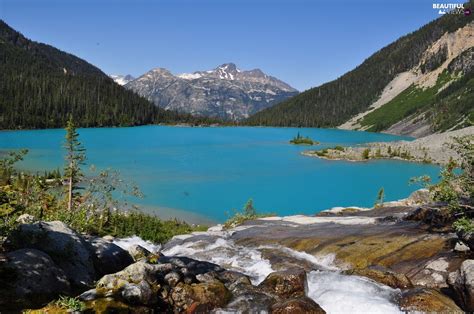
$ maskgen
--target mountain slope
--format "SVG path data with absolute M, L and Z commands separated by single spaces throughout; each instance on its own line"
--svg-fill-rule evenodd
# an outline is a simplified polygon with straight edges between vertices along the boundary
M 33 128 L 51 128 L 64 126 L 69 114 L 73 114 L 78 125 L 86 127 L 98 126 L 137 125 L 160 122 L 170 122 L 183 119 L 193 121 L 189 116 L 183 117 L 174 112 L 168 112 L 157 108 L 145 99 L 115 83 L 99 69 L 81 59 L 50 46 L 29 40 L 0 20 L 0 89 L 0 129 Z
M 297 90 L 285 83 L 271 76 L 267 75 L 260 70 L 242 71 L 237 68 L 235 64 L 230 63 L 219 66 L 213 70 L 175 75 L 163 68 L 155 68 L 124 86 L 134 91 L 152 101 L 159 107 L 176 110 L 182 112 L 231 120 L 239 120 L 297 94 Z
M 424 62 L 425 71 L 432 71 L 431 67 L 441 66 L 435 57 L 427 62 L 424 58 L 429 48 L 447 32 L 452 33 L 473 21 L 473 15 L 467 16 L 447 14 L 417 30 L 403 37 L 374 54 L 353 70 L 335 80 L 304 92 L 271 108 L 262 111 L 249 118 L 246 123 L 254 125 L 299 126 L 322 127 L 335 127 L 347 121 L 353 117 L 368 110 L 380 97 L 388 85 L 398 76 L 420 66 Z M 410 84 L 394 93 L 393 97 L 408 88 Z M 382 129 L 378 128 L 371 130 L 379 131 Z M 402 116 L 411 113 L 406 111 Z M 406 81 L 411 78 L 403 77 Z

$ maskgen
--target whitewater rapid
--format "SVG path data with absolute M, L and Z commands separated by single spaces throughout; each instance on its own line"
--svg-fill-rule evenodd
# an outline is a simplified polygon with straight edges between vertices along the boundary
M 269 249 L 281 251 L 282 255 L 290 256 L 296 260 L 313 265 L 315 269 L 307 272 L 308 290 L 308 296 L 316 302 L 328 313 L 359 313 L 363 314 L 370 313 L 402 313 L 394 302 L 400 295 L 400 290 L 381 285 L 364 277 L 348 275 L 343 274 L 334 262 L 334 256 L 330 255 L 319 257 L 280 246 L 269 246 L 249 247 L 236 244 L 231 238 L 232 232 L 226 231 L 219 227 L 214 227 L 205 232 L 197 232 L 190 235 L 176 236 L 162 248 L 161 252 L 167 256 L 185 256 L 195 259 L 215 263 L 227 269 L 238 271 L 249 276 L 253 284 L 258 284 L 264 280 L 267 275 L 276 270 L 269 261 L 262 256 L 262 250 Z M 134 237 L 115 241 L 119 246 L 126 248 L 133 244 L 138 244 L 153 250 L 159 250 L 160 246 L 154 246 L 138 237 Z

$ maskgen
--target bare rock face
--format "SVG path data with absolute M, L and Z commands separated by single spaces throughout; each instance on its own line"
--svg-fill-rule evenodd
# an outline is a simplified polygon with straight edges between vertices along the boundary
M 125 85 L 126 88 L 130 89 L 147 98 L 159 107 L 198 115 L 216 117 L 232 120 L 238 120 L 248 117 L 254 113 L 269 107 L 290 97 L 295 95 L 299 92 L 287 84 L 271 76 L 267 75 L 258 69 L 247 71 L 241 71 L 232 63 L 228 63 L 209 71 L 200 71 L 188 74 L 174 75 L 166 69 L 158 68 L 152 70 Z
M 29 248 L 36 249 L 48 254 L 51 258 L 64 272 L 72 286 L 79 289 L 83 289 L 92 286 L 95 279 L 95 272 L 92 255 L 85 240 L 78 234 L 61 221 L 53 221 L 51 222 L 40 222 L 22 225 L 8 237 L 7 241 L 8 245 L 14 249 Z
M 45 303 L 61 295 L 69 294 L 71 290 L 66 276 L 61 268 L 59 268 L 49 256 L 43 252 L 35 249 L 21 249 L 6 254 L 7 262 L 0 265 L 0 308 L 7 309 L 16 309 L 23 306 L 36 306 Z
M 450 286 L 456 293 L 458 299 L 463 306 L 466 311 L 470 312 L 474 311 L 474 260 L 465 260 L 458 271 L 454 272 L 449 275 L 448 282 Z

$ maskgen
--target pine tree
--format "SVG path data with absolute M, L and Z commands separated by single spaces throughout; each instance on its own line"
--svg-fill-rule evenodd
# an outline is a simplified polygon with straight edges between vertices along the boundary
M 68 209 L 70 212 L 73 208 L 73 201 L 77 196 L 76 191 L 79 189 L 78 184 L 83 177 L 81 170 L 81 165 L 84 165 L 86 157 L 85 153 L 85 149 L 79 141 L 79 135 L 77 131 L 71 114 L 67 123 L 65 141 L 66 157 L 65 156 L 66 165 L 64 171 L 65 176 L 68 182 L 67 187 L 67 193 Z
M 375 206 L 381 206 L 379 207 L 383 206 L 384 199 L 385 197 L 384 189 L 383 187 L 378 191 L 377 198 Z

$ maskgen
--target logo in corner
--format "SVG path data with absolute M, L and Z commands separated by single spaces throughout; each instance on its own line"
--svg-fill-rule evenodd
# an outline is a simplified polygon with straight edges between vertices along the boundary
M 471 9 L 469 8 L 465 8 L 463 3 L 433 3 L 432 8 L 436 10 L 437 10 L 439 15 L 452 14 L 458 14 L 467 16 L 471 14 Z

